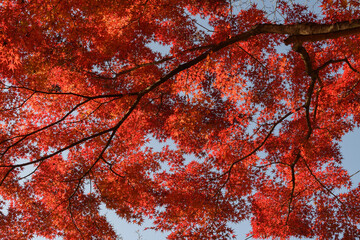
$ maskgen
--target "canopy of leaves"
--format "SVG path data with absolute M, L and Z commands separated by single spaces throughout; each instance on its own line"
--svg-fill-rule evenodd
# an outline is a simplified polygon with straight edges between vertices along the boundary
M 132 222 L 140 223 L 146 218 L 152 219 L 156 230 L 169 232 L 168 239 L 231 239 L 236 237 L 229 224 L 249 219 L 252 225 L 251 234 L 254 238 L 288 239 L 292 236 L 325 239 L 355 239 L 360 236 L 360 186 L 352 186 L 350 176 L 341 164 L 342 158 L 338 144 L 344 134 L 360 125 L 360 3 L 355 0 L 287 1 L 161 0 L 1 0 L 0 7 L 0 191 L 1 198 L 0 239 L 30 239 L 35 236 L 69 239 L 117 239 L 116 233 L 100 210 L 101 206 L 114 210 L 118 216 Z M 174 142 L 176 147 L 167 146 L 158 152 L 149 147 L 149 141 Z

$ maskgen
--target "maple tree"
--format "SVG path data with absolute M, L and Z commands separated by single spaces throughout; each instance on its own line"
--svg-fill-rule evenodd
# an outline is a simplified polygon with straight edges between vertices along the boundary
M 325 239 L 356 239 L 360 234 L 360 187 L 351 185 L 351 177 L 341 164 L 342 159 L 338 143 L 345 134 L 360 125 L 360 3 L 352 0 L 324 0 L 309 4 L 281 1 L 244 3 L 240 1 L 196 0 L 66 0 L 3 0 L 0 4 L 0 82 L 1 86 L 0 185 L 1 202 L 0 235 L 1 239 L 30 239 L 35 236 L 70 239 L 117 239 L 116 233 L 100 210 L 102 204 L 126 220 L 141 223 L 145 217 L 152 219 L 156 230 L 169 232 L 168 239 L 235 239 L 233 230 L 228 224 L 251 219 L 251 237 L 287 239 L 292 236 Z M 176 144 L 155 152 L 148 143 L 156 140 L 166 144 L 171 140 Z M 161 52 L 155 46 L 163 45 L 170 50 Z M 200 19 L 207 22 L 208 26 L 202 26 Z

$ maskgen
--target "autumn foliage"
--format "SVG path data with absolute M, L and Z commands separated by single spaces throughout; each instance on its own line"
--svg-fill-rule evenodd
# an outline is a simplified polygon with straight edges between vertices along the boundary
M 100 210 L 102 206 L 115 211 L 120 218 L 139 223 L 148 218 L 152 220 L 156 230 L 169 232 L 168 239 L 231 239 L 236 237 L 229 224 L 251 219 L 250 235 L 254 238 L 268 238 L 287 239 L 292 236 L 325 239 L 357 239 L 360 235 L 360 187 L 351 185 L 351 177 L 343 167 L 339 144 L 344 134 L 360 125 L 360 3 L 356 0 L 346 0 L 300 1 L 280 1 L 168 0 L 1 0 L 0 5 L 0 191 L 1 198 L 0 239 L 30 239 L 35 236 L 69 239 L 117 239 L 115 231 Z M 167 145 L 159 151 L 152 148 L 155 141 Z

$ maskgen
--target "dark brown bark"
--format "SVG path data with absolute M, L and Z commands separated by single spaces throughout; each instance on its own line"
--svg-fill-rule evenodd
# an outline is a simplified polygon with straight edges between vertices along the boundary
M 295 24 L 291 25 L 275 24 L 268 24 L 258 25 L 253 29 L 259 33 L 270 33 L 291 35 L 283 42 L 288 45 L 293 43 L 300 44 L 304 42 L 312 42 L 341 37 L 358 34 L 360 33 L 360 19 L 353 19 L 355 20 L 334 23 L 332 24 L 304 23 Z

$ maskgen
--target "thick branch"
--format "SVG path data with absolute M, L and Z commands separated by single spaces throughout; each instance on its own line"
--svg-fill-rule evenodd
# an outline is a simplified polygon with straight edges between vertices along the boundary
M 341 31 L 345 31 L 353 29 L 360 29 L 360 19 L 355 19 L 350 21 L 338 22 L 331 24 L 307 23 L 301 23 L 289 25 L 279 24 L 262 24 L 257 27 L 261 32 L 266 33 L 271 33 L 286 34 L 299 36 L 314 35 L 327 34 Z
M 341 37 L 347 37 L 345 36 L 360 34 L 360 27 L 356 28 L 355 28 L 333 32 L 325 33 L 321 34 L 301 35 L 295 35 L 291 36 L 284 41 L 285 44 L 288 45 L 292 43 L 296 43 L 300 44 L 304 42 L 313 42 L 331 39 L 335 39 Z
M 301 56 L 305 64 L 306 71 L 309 76 L 311 77 L 311 81 L 306 95 L 305 105 L 304 105 L 306 113 L 306 119 L 308 127 L 308 132 L 305 138 L 306 142 L 310 137 L 313 129 L 312 129 L 310 117 L 310 106 L 316 82 L 319 77 L 318 76 L 318 71 L 314 70 L 312 66 L 310 57 L 308 53 L 304 47 L 303 46 L 299 46 L 295 51 L 297 51 Z
M 267 33 L 282 34 L 291 35 L 283 42 L 288 45 L 294 43 L 300 44 L 304 42 L 312 42 L 324 40 L 337 38 L 351 35 L 355 35 L 360 33 L 360 19 L 356 19 L 349 22 L 350 21 L 339 22 L 331 24 L 306 23 L 302 23 L 290 25 L 276 24 L 264 24 L 258 25 L 252 30 L 259 33 Z

